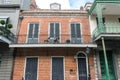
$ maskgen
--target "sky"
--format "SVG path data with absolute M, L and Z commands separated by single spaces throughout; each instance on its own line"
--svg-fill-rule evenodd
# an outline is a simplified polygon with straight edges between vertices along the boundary
M 80 9 L 80 6 L 84 6 L 86 2 L 92 2 L 95 0 L 36 0 L 36 2 L 39 8 L 44 9 L 50 9 L 50 4 L 53 3 L 57 3 L 61 4 L 61 9 Z

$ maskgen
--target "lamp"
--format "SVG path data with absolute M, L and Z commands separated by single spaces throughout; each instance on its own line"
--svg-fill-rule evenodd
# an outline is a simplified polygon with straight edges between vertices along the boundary
M 19 18 L 22 22 L 23 19 L 23 16 L 19 16 Z
M 90 49 L 87 45 L 85 53 L 86 52 L 88 55 L 90 53 Z

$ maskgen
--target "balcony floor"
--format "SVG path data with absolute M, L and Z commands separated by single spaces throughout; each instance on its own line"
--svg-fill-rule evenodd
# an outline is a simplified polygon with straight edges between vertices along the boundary
M 95 44 L 10 44 L 9 47 L 19 47 L 17 48 L 22 47 L 97 47 L 97 45 Z

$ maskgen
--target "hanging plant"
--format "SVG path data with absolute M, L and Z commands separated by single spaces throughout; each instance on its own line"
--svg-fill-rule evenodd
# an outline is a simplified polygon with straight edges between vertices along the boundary
M 6 21 L 2 20 L 0 22 L 3 26 L 5 23 L 5 22 Z
M 13 25 L 9 23 L 8 25 L 7 23 L 7 28 L 10 29 L 14 26 Z

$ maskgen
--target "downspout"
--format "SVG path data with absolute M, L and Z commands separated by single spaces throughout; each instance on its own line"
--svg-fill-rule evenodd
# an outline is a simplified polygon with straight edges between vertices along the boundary
M 107 58 L 105 45 L 104 38 L 102 36 L 101 40 L 102 38 L 102 43 L 104 55 L 105 63 L 105 67 L 107 78 L 107 80 L 110 80 L 109 68 Z

